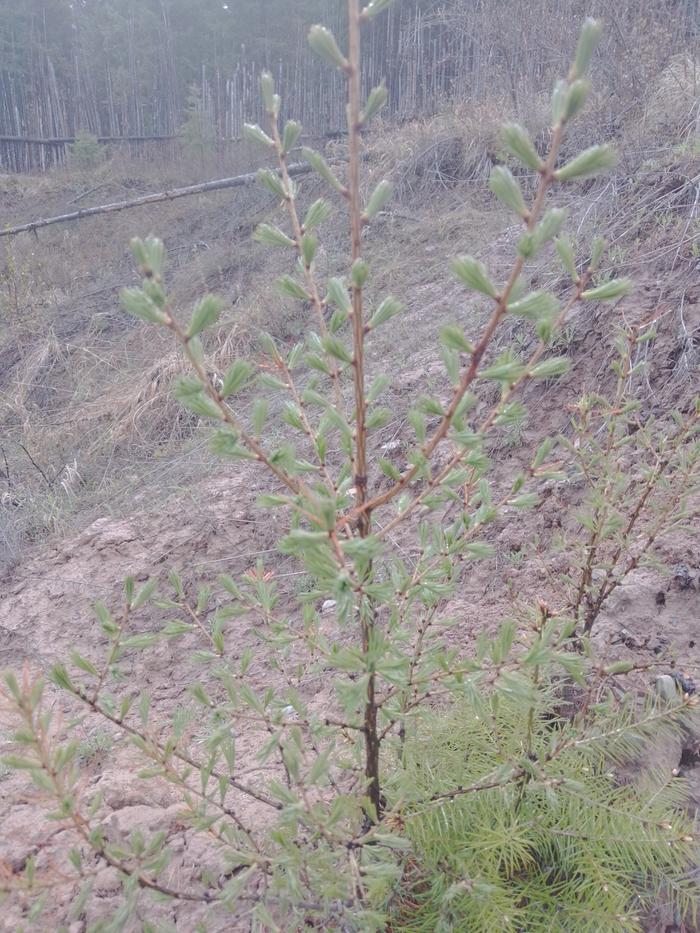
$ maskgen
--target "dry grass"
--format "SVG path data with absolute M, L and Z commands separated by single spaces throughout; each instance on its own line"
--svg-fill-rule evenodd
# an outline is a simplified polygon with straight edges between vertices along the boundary
M 43 231 L 38 242 L 30 235 L 7 241 L 4 267 L 0 267 L 0 431 L 7 468 L 0 455 L 0 492 L 4 497 L 0 513 L 0 566 L 19 559 L 24 544 L 50 531 L 79 527 L 107 508 L 120 509 L 121 497 L 141 481 L 161 489 L 172 482 L 172 464 L 182 479 L 189 469 L 184 453 L 189 446 L 201 458 L 196 437 L 197 425 L 169 398 L 172 381 L 183 368 L 169 341 L 132 323 L 118 308 L 118 289 L 134 279 L 128 241 L 132 235 L 158 231 L 169 245 L 171 284 L 182 314 L 205 289 L 217 290 L 230 300 L 225 325 L 211 343 L 214 366 L 222 369 L 238 349 L 240 304 L 262 272 L 267 257 L 249 241 L 256 222 L 270 210 L 270 196 L 248 189 L 234 196 L 220 195 L 187 200 Z M 130 188 L 130 193 L 155 189 L 166 181 L 180 184 L 190 179 L 170 168 L 171 176 L 157 178 L 157 166 L 151 166 L 138 178 L 141 163 L 102 166 L 91 173 L 60 172 L 51 176 L 5 180 L 0 196 L 10 222 L 62 212 L 75 193 L 103 182 L 88 203 Z M 70 496 L 61 485 L 74 462 L 75 472 Z
M 130 322 L 118 308 L 118 289 L 134 280 L 127 243 L 131 236 L 156 232 L 164 238 L 170 254 L 169 283 L 181 314 L 207 289 L 221 293 L 228 302 L 221 327 L 207 339 L 213 368 L 223 370 L 231 359 L 255 345 L 261 330 L 270 331 L 286 346 L 315 326 L 302 307 L 280 298 L 274 285 L 280 257 L 250 242 L 257 222 L 278 216 L 273 197 L 255 188 L 177 201 L 43 231 L 38 240 L 25 236 L 5 242 L 5 261 L 0 266 L 0 478 L 0 567 L 20 558 L 25 544 L 50 532 L 79 528 L 98 514 L 132 508 L 136 489 L 154 504 L 212 467 L 197 422 L 171 400 L 170 388 L 183 367 L 167 338 Z M 407 313 L 370 343 L 371 366 L 379 370 L 402 349 L 395 366 L 399 384 L 394 400 L 400 421 L 403 390 L 416 372 L 433 372 L 437 391 L 442 380 L 437 352 L 426 352 L 443 323 L 457 319 L 469 330 L 476 329 L 483 309 L 451 281 L 448 261 L 458 252 L 475 252 L 497 273 L 512 254 L 516 231 L 484 185 L 492 164 L 501 158 L 498 128 L 503 119 L 517 118 L 531 129 L 539 145 L 547 142 L 548 101 L 535 99 L 518 112 L 505 100 L 453 105 L 430 117 L 395 126 L 378 124 L 368 137 L 367 188 L 386 176 L 396 181 L 396 197 L 366 230 L 372 269 L 370 301 L 393 292 L 407 304 Z M 619 171 L 582 189 L 567 205 L 584 254 L 592 230 L 604 230 L 613 245 L 606 274 L 645 273 L 651 262 L 665 281 L 654 300 L 675 326 L 674 364 L 669 379 L 687 379 L 697 357 L 699 338 L 689 306 L 700 247 L 700 165 L 695 134 L 698 115 L 694 64 L 680 58 L 669 64 L 635 112 L 611 118 L 609 100 L 595 99 L 590 124 L 583 125 L 576 146 L 617 133 L 624 156 Z M 39 178 L 0 179 L 0 198 L 8 223 L 65 211 L 69 203 L 97 203 L 202 178 L 200 165 L 155 164 L 118 157 L 90 172 L 61 171 Z M 346 243 L 342 216 L 327 223 L 317 264 L 321 278 L 342 272 Z M 532 280 L 556 286 L 562 275 L 547 253 L 526 270 Z M 302 184 L 303 199 L 311 201 L 321 194 L 321 182 L 309 177 Z M 210 167 L 225 175 L 252 166 L 228 163 Z M 659 146 L 659 115 L 668 120 L 668 135 Z M 572 321 L 568 339 L 577 346 L 579 321 Z M 329 155 L 342 155 L 342 140 Z
M 687 136 L 700 134 L 700 59 L 694 59 L 686 51 L 674 56 L 651 86 L 651 91 L 644 107 L 644 124 L 653 132 L 669 135 L 675 139 L 682 139 Z
M 42 231 L 37 239 L 28 235 L 4 242 L 8 251 L 0 268 L 0 545 L 0 573 L 21 558 L 24 546 L 51 533 L 78 529 L 101 514 L 131 509 L 137 491 L 153 505 L 212 467 L 197 421 L 171 399 L 172 382 L 185 369 L 168 336 L 131 321 L 119 308 L 118 290 L 135 279 L 128 243 L 131 236 L 156 232 L 165 239 L 169 255 L 168 277 L 177 312 L 186 318 L 193 302 L 209 289 L 227 299 L 220 327 L 207 338 L 212 370 L 223 371 L 233 358 L 256 344 L 261 330 L 271 330 L 284 342 L 298 339 L 307 323 L 298 306 L 280 299 L 273 284 L 279 258 L 251 241 L 256 224 L 274 213 L 274 199 L 265 191 L 253 188 L 177 201 Z M 118 159 L 88 172 L 59 171 L 49 176 L 3 179 L 0 196 L 9 223 L 63 212 L 77 194 L 97 189 L 79 203 L 94 203 L 192 181 L 203 169 L 173 164 L 162 166 Z M 213 174 L 232 174 L 252 168 L 252 163 L 209 167 Z M 320 181 L 308 179 L 306 195 L 309 201 L 319 195 Z

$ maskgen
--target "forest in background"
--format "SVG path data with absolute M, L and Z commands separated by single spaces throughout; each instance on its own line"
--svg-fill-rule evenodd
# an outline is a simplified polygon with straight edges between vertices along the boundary
M 257 79 L 262 68 L 270 68 L 287 91 L 286 105 L 313 136 L 336 132 L 344 123 L 344 100 L 341 76 L 330 76 L 308 51 L 305 36 L 309 24 L 322 20 L 342 35 L 342 2 L 336 0 L 109 0 L 2 0 L 0 7 L 0 167 L 6 171 L 42 170 L 66 159 L 67 141 L 85 133 L 106 140 L 151 137 L 175 138 L 184 126 L 213 141 L 236 140 L 245 121 L 260 118 Z M 604 15 L 611 24 L 599 54 L 610 93 L 634 102 L 649 74 L 656 73 L 672 55 L 696 42 L 700 20 L 698 0 L 663 0 L 657 3 L 622 0 L 618 3 L 538 0 L 504 0 L 496 6 L 483 0 L 401 0 L 368 36 L 363 67 L 368 88 L 385 78 L 390 90 L 390 113 L 406 118 L 432 113 L 451 98 L 507 97 L 519 110 L 521 89 L 542 93 L 563 66 L 561 49 L 570 47 L 584 13 Z

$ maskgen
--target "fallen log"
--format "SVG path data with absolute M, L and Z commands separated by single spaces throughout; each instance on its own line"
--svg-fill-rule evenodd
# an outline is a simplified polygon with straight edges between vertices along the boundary
M 74 144 L 77 140 L 75 136 L 61 137 L 39 137 L 8 135 L 0 135 L 0 143 L 24 144 L 51 147 L 60 147 Z M 114 135 L 93 137 L 101 144 L 151 142 L 173 141 L 182 138 L 177 134 L 157 134 L 155 135 L 140 135 L 120 136 Z M 304 135 L 301 139 L 330 139 L 341 138 L 347 134 L 347 130 L 339 129 L 316 134 Z M 243 136 L 237 137 L 217 137 L 216 142 L 231 143 L 239 143 L 246 140 Z
M 41 228 L 56 224 L 80 220 L 89 217 L 128 209 L 213 191 L 247 186 L 257 182 L 257 172 L 215 180 L 198 184 L 145 195 L 134 199 L 81 209 L 73 212 L 42 219 L 6 228 L 0 230 L 0 237 L 14 236 L 23 232 L 35 232 Z M 311 167 L 305 163 L 297 163 L 288 166 L 289 176 L 297 176 L 312 172 Z
M 0 135 L 0 143 L 9 143 L 35 145 L 49 147 L 60 147 L 73 144 L 77 141 L 75 136 L 65 137 L 35 137 L 4 135 Z M 113 143 L 150 142 L 157 142 L 177 139 L 177 135 L 147 135 L 125 136 L 99 136 L 95 137 L 98 143 L 104 144 Z

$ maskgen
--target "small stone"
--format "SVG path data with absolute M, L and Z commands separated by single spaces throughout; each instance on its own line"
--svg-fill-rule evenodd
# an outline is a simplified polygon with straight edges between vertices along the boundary
M 656 678 L 656 691 L 665 701 L 672 703 L 678 701 L 678 690 L 676 681 L 671 675 L 661 675 Z
M 621 627 L 617 641 L 631 649 L 635 649 L 640 647 L 640 645 L 634 634 L 624 627 Z
M 693 579 L 687 566 L 683 563 L 679 563 L 675 568 L 674 573 L 674 579 L 679 589 L 686 590 L 693 587 Z
M 680 672 L 675 672 L 672 676 L 679 689 L 685 694 L 690 695 L 694 695 L 696 692 L 696 686 L 693 680 Z
M 323 602 L 321 609 L 321 613 L 327 613 L 331 611 L 336 607 L 337 603 L 334 599 L 328 599 Z

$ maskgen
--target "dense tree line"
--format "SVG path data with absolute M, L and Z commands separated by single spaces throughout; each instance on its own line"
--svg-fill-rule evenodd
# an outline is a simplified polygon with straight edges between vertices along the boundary
M 289 93 L 289 108 L 313 131 L 333 130 L 343 122 L 342 83 L 321 70 L 306 48 L 305 35 L 310 23 L 321 21 L 336 29 L 342 39 L 344 0 L 128 0 L 0 0 L 0 136 L 70 137 L 82 131 L 101 136 L 173 135 L 186 119 L 188 106 L 202 112 L 215 137 L 237 136 L 244 118 L 255 115 L 257 101 L 256 77 L 262 67 L 271 68 Z M 586 12 L 600 12 L 614 20 L 603 55 L 623 88 L 638 76 L 639 62 L 670 54 L 680 43 L 691 41 L 698 24 L 698 0 L 620 0 L 613 8 L 602 0 L 531 0 L 396 0 L 381 28 L 372 32 L 364 62 L 367 85 L 386 77 L 394 100 L 405 115 L 429 111 L 451 95 L 480 96 L 493 92 L 510 95 L 517 106 L 522 87 L 531 93 L 546 86 L 562 61 L 557 49 L 565 47 Z M 6 164 L 24 153 L 25 168 L 50 159 L 52 151 L 41 147 L 14 150 L 6 143 L 0 158 Z
M 106 135 L 172 132 L 178 125 L 187 86 L 200 80 L 202 70 L 230 72 L 246 57 L 265 62 L 294 54 L 299 39 L 308 24 L 331 13 L 336 0 L 295 0 L 294 4 L 276 0 L 197 0 L 54 0 L 5 0 L 0 7 L 0 48 L 3 87 L 2 132 L 30 133 L 39 136 L 68 135 L 82 129 Z

